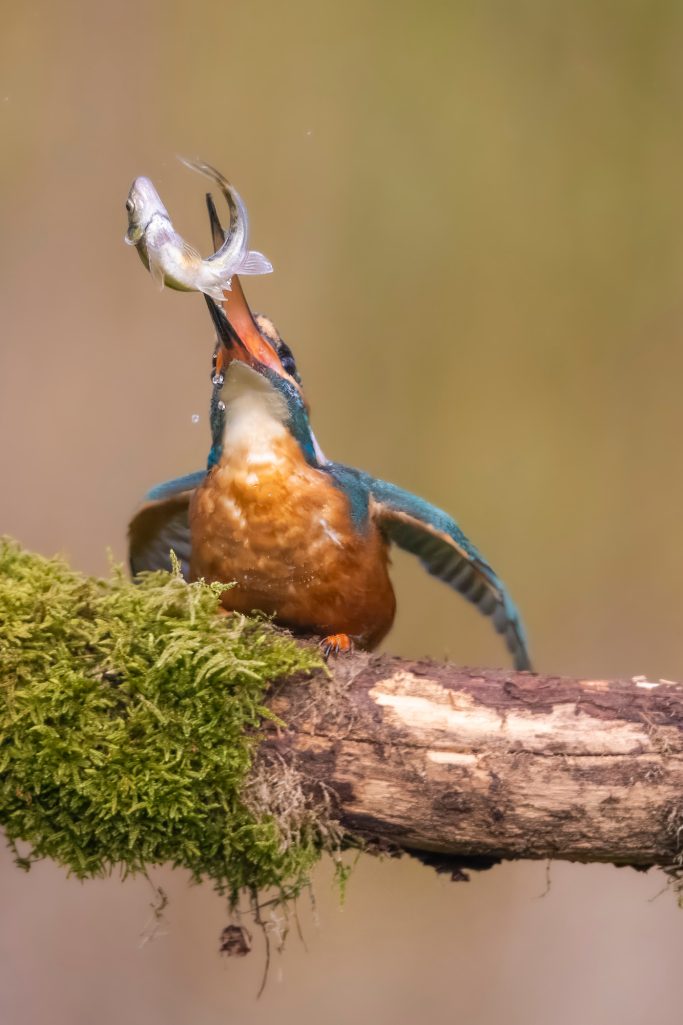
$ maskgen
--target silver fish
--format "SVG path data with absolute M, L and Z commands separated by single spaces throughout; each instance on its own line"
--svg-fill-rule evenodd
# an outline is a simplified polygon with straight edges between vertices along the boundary
M 158 284 L 182 291 L 201 291 L 218 302 L 225 300 L 224 292 L 230 289 L 232 275 L 236 273 L 250 275 L 272 273 L 272 265 L 262 253 L 248 249 L 248 214 L 240 195 L 227 179 L 209 165 L 183 160 L 186 165 L 218 183 L 228 203 L 230 214 L 229 227 L 225 233 L 223 245 L 213 254 L 205 259 L 175 231 L 167 211 L 150 179 L 143 177 L 136 178 L 131 187 L 126 204 L 128 215 L 128 230 L 125 237 L 125 242 L 136 247 L 142 261 Z

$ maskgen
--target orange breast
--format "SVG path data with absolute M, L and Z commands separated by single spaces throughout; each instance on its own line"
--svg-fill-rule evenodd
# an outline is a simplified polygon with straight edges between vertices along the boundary
M 213 469 L 193 497 L 190 512 L 192 543 L 191 577 L 209 581 L 236 582 L 236 586 L 225 592 L 222 601 L 226 609 L 248 612 L 258 610 L 274 615 L 277 621 L 296 630 L 324 634 L 347 633 L 369 648 L 377 644 L 392 626 L 396 601 L 388 574 L 388 545 L 372 521 L 361 534 L 352 525 L 346 496 L 331 483 L 327 475 L 307 464 L 292 437 L 277 439 L 268 460 L 250 461 L 249 452 L 233 453 Z

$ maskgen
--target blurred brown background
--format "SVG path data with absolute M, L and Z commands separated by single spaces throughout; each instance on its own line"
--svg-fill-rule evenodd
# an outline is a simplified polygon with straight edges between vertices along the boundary
M 273 259 L 275 275 L 247 282 L 252 305 L 271 314 L 298 356 L 319 437 L 327 453 L 413 489 L 453 512 L 508 583 L 525 616 L 538 669 L 594 675 L 682 676 L 683 548 L 680 534 L 683 347 L 683 6 L 665 0 L 547 4 L 542 0 L 438 3 L 200 2 L 43 3 L 4 4 L 0 45 L 0 258 L 3 337 L 0 352 L 0 528 L 43 553 L 62 551 L 83 571 L 105 571 L 108 545 L 123 559 L 126 520 L 148 485 L 204 464 L 212 332 L 200 297 L 158 291 L 124 242 L 126 189 L 137 173 L 153 177 L 181 233 L 208 250 L 202 183 L 174 161 L 179 152 L 213 161 L 235 181 L 251 209 L 253 245 Z M 4 854 L 0 876 L 0 1021 L 5 1025 L 97 1025 L 348 1022 L 561 1025 L 573 1023 L 680 1023 L 683 916 L 658 875 L 554 864 L 548 893 L 543 865 L 504 866 L 458 886 L 411 862 L 360 861 L 341 911 L 324 865 L 316 879 L 317 916 L 302 908 L 308 951 L 294 936 L 257 1003 L 262 954 L 236 964 L 216 954 L 225 906 L 208 888 L 190 888 L 181 873 L 154 872 L 172 899 L 159 937 L 140 946 L 152 892 L 144 880 L 78 884 L 50 863 L 21 874 Z M 505 656 L 489 625 L 404 558 L 395 559 L 400 614 L 388 648 L 495 665 Z

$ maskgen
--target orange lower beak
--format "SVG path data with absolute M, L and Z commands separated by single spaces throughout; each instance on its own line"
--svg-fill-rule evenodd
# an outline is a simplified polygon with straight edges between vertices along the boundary
M 243 344 L 249 355 L 262 364 L 269 367 L 283 376 L 289 376 L 284 373 L 279 357 L 268 342 L 263 337 L 258 329 L 246 299 L 238 275 L 232 275 L 231 290 L 227 295 L 221 306 L 230 324 Z

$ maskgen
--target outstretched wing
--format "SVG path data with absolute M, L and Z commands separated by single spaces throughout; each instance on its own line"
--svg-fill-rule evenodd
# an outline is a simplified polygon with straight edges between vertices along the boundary
M 524 629 L 518 612 L 501 581 L 489 565 L 466 537 L 452 518 L 437 508 L 405 491 L 385 482 L 375 481 L 370 489 L 374 501 L 371 511 L 388 538 L 402 548 L 417 556 L 428 572 L 456 590 L 475 605 L 484 615 L 491 616 L 496 630 L 504 636 L 506 643 L 514 658 L 515 667 L 520 670 L 531 668 Z
M 531 668 L 524 629 L 518 612 L 500 579 L 451 517 L 431 504 L 393 485 L 361 474 L 371 497 L 370 513 L 388 538 L 400 547 L 417 556 L 427 571 L 457 591 L 474 604 L 484 615 L 491 616 L 496 630 L 504 636 L 506 643 L 514 658 L 515 668 L 522 670 Z
M 129 523 L 128 535 L 129 545 L 129 563 L 133 576 L 145 570 L 171 570 L 170 550 L 174 552 L 180 563 L 183 576 L 188 580 L 191 549 L 189 518 L 189 504 L 192 493 L 204 480 L 207 471 L 199 471 L 166 482 L 152 489 L 146 496 L 143 504 Z

